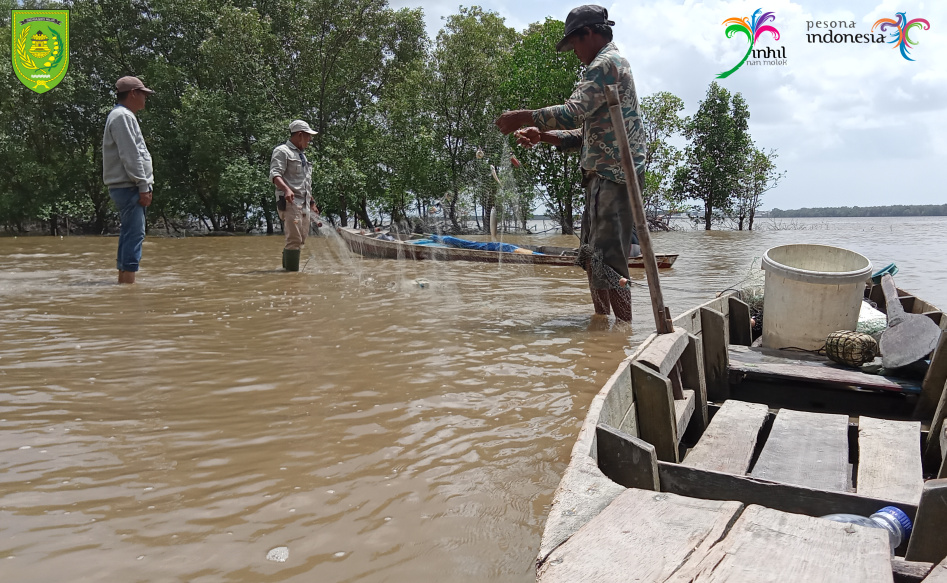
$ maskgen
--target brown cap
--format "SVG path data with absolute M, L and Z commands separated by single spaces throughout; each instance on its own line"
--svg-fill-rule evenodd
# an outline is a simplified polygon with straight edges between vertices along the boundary
M 117 80 L 116 85 L 117 91 L 121 93 L 133 90 L 140 90 L 150 94 L 154 94 L 154 91 L 146 87 L 142 81 L 138 78 L 133 76 L 125 76 Z

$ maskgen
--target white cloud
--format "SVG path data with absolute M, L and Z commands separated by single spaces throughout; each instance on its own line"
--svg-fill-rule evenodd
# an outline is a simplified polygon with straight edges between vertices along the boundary
M 777 42 L 765 33 L 757 47 L 786 47 L 787 66 L 744 66 L 719 84 L 744 95 L 751 109 L 750 132 L 761 147 L 778 149 L 780 167 L 789 173 L 780 187 L 768 193 L 765 205 L 791 209 L 799 206 L 902 204 L 944 204 L 943 186 L 947 179 L 947 2 L 921 2 L 917 0 L 882 0 L 869 4 L 863 0 L 813 1 L 774 0 L 767 2 L 736 0 L 619 0 L 604 4 L 615 22 L 615 41 L 631 63 L 640 95 L 667 90 L 681 97 L 692 114 L 716 75 L 736 65 L 747 49 L 745 36 L 725 37 L 722 21 L 730 17 L 750 17 L 757 8 L 774 13 L 781 37 Z M 828 31 L 807 29 L 807 21 L 855 21 L 856 29 L 835 28 L 835 32 L 868 33 L 876 20 L 901 12 L 930 21 L 930 30 L 913 30 L 912 63 L 887 44 L 824 44 L 808 42 L 807 33 Z M 478 4 L 507 18 L 507 24 L 519 29 L 550 16 L 563 20 L 577 2 L 527 0 L 519 2 L 488 1 Z M 440 26 L 440 16 L 456 12 L 458 5 L 444 2 L 400 0 L 395 6 L 423 6 L 432 37 Z M 898 177 L 910 177 L 910 187 L 900 188 Z

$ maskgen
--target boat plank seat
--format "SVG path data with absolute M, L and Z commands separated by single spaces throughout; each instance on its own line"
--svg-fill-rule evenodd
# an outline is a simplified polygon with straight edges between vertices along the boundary
M 746 508 L 723 540 L 702 556 L 694 555 L 674 577 L 673 581 L 728 582 L 777 581 L 781 583 L 806 583 L 850 581 L 888 583 L 892 582 L 892 568 L 887 533 L 879 529 L 860 528 L 808 516 L 783 512 L 755 505 Z
M 786 409 L 781 409 L 776 416 L 771 432 L 750 475 L 758 478 L 817 489 L 836 491 L 852 491 L 848 462 L 848 417 L 844 415 L 805 412 Z
M 921 422 L 885 420 L 868 417 L 858 417 L 858 467 L 856 483 L 856 492 L 862 495 L 915 505 L 919 504 L 924 482 L 923 477 L 920 443 L 921 435 Z
M 781 583 L 892 582 L 892 567 L 886 532 L 879 529 L 853 528 L 849 525 L 753 505 L 747 506 L 735 501 L 716 501 L 630 488 L 619 495 L 600 513 L 550 554 L 537 570 L 537 583 L 573 583 L 577 581 L 593 581 L 597 583 L 624 583 L 630 580 L 664 582 L 668 581 L 735 582 L 777 581 Z
M 686 429 L 696 409 L 696 404 L 695 391 L 689 390 L 683 390 L 683 399 L 674 399 L 676 428 L 678 436 L 683 436 Z
M 728 353 L 730 371 L 748 379 L 794 381 L 805 383 L 813 383 L 837 387 L 846 387 L 853 386 L 902 392 L 906 390 L 917 392 L 918 388 L 909 383 L 900 383 L 883 376 L 863 373 L 857 370 L 833 363 L 826 358 L 816 357 L 792 351 L 730 345 Z
M 537 583 L 573 583 L 577 581 L 594 581 L 598 583 L 627 582 L 632 574 L 637 581 L 665 581 L 695 553 L 702 555 L 722 537 L 743 506 L 740 502 L 703 500 L 670 494 L 630 488 L 623 492 L 607 507 L 549 555 L 538 571 Z
M 732 399 L 725 402 L 715 415 L 707 429 L 694 447 L 687 454 L 681 465 L 714 471 L 742 475 L 748 471 L 759 436 L 768 414 L 768 406 L 760 404 L 744 402 Z
M 922 583 L 947 583 L 947 558 L 935 566 L 923 580 Z

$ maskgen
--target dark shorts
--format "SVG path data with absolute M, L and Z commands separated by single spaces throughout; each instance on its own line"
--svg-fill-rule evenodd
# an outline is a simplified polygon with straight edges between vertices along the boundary
M 634 223 L 630 200 L 625 185 L 602 178 L 595 174 L 589 174 L 584 182 L 586 189 L 586 202 L 581 225 L 581 243 L 590 245 L 595 253 L 600 251 L 605 264 L 613 269 L 622 277 L 629 277 L 627 259 L 634 238 L 636 242 Z M 594 289 L 610 289 L 607 279 L 593 270 L 591 277 L 591 284 Z M 639 185 L 644 181 L 639 175 Z

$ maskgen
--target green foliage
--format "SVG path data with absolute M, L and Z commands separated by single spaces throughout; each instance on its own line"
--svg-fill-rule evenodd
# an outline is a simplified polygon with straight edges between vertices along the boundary
M 658 92 L 641 99 L 640 106 L 647 140 L 645 158 L 645 185 L 643 195 L 646 214 L 650 221 L 658 221 L 658 214 L 662 211 L 673 213 L 683 211 L 680 197 L 676 196 L 673 190 L 673 181 L 675 172 L 684 159 L 684 153 L 678 148 L 674 146 L 671 140 L 683 134 L 690 120 L 681 114 L 684 109 L 684 103 L 682 99 L 668 92 Z
M 540 199 L 565 233 L 572 233 L 574 217 L 583 204 L 578 155 L 543 146 L 526 151 L 498 132 L 492 122 L 503 109 L 539 108 L 561 103 L 571 94 L 581 66 L 574 54 L 554 52 L 565 25 L 550 18 L 518 34 L 498 14 L 471 6 L 449 16 L 434 41 L 427 38 L 421 9 L 393 9 L 383 0 L 0 0 L 0 36 L 10 37 L 12 7 L 70 9 L 70 67 L 65 79 L 53 90 L 39 95 L 22 86 L 12 72 L 10 43 L 0 43 L 0 230 L 57 232 L 64 227 L 94 234 L 116 229 L 117 217 L 101 178 L 101 143 L 104 120 L 114 105 L 114 79 L 137 74 L 156 91 L 138 117 L 155 164 L 155 196 L 148 220 L 177 228 L 196 223 L 221 231 L 274 230 L 278 223 L 268 169 L 272 148 L 288 139 L 288 121 L 302 117 L 319 131 L 306 154 L 313 166 L 313 191 L 320 209 L 344 225 L 351 220 L 369 225 L 379 217 L 401 222 L 411 215 L 425 216 L 438 202 L 454 228 L 473 212 L 485 227 L 492 209 L 498 208 L 505 221 L 524 226 Z M 740 208 L 734 201 L 757 192 L 749 217 L 763 192 L 779 179 L 772 168 L 751 172 L 747 164 L 746 104 L 714 84 L 694 120 L 682 118 L 683 102 L 669 93 L 659 93 L 641 100 L 648 140 L 646 196 L 649 213 L 678 209 L 688 197 L 704 201 L 707 217 Z M 684 155 L 674 144 L 683 130 L 692 142 Z M 507 158 L 512 149 L 524 166 L 512 170 Z M 498 167 L 504 186 L 494 181 L 490 165 Z
M 762 194 L 778 185 L 779 181 L 785 176 L 785 172 L 777 172 L 775 161 L 777 154 L 772 149 L 768 152 L 752 146 L 746 161 L 744 169 L 741 175 L 739 188 L 733 207 L 732 216 L 737 222 L 738 230 L 743 230 L 745 221 L 749 230 L 752 230 L 756 211 L 762 205 L 761 198 Z
M 698 111 L 686 126 L 685 135 L 691 141 L 686 149 L 686 162 L 675 172 L 673 191 L 676 197 L 696 199 L 703 203 L 703 220 L 705 229 L 710 231 L 713 220 L 729 213 L 739 189 L 740 175 L 744 168 L 751 143 L 748 131 L 749 110 L 741 94 L 732 95 L 714 81 L 709 87 L 705 99 L 700 103 Z
M 492 207 L 493 203 L 484 169 L 484 163 L 476 164 L 475 151 L 482 147 L 490 160 L 497 160 L 500 152 L 490 146 L 499 143 L 492 122 L 503 109 L 498 97 L 500 85 L 505 74 L 501 67 L 517 36 L 514 30 L 505 26 L 504 20 L 495 13 L 473 7 L 460 9 L 459 13 L 449 17 L 436 39 L 428 66 L 427 103 L 433 118 L 433 129 L 436 147 L 434 154 L 446 174 L 448 188 L 443 200 L 447 215 L 454 228 L 459 229 L 460 210 L 479 204 L 486 210 Z
M 547 18 L 544 22 L 531 25 L 508 54 L 502 68 L 507 73 L 500 87 L 505 109 L 535 109 L 563 103 L 573 91 L 581 64 L 572 52 L 558 53 L 554 47 L 564 33 L 564 22 Z M 559 225 L 563 234 L 574 234 L 574 218 L 583 203 L 579 153 L 567 153 L 550 147 L 536 147 L 528 150 L 516 148 L 515 153 L 524 166 L 515 172 L 517 188 L 520 204 L 528 203 L 530 207 L 537 191 L 542 198 L 548 215 Z M 515 144 L 515 139 L 509 138 L 510 147 Z

